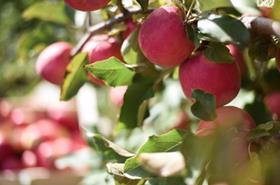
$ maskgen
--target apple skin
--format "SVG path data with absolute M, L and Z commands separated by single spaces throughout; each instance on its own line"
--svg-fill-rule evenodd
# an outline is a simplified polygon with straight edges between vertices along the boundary
M 123 59 L 120 51 L 121 47 L 121 46 L 118 41 L 114 38 L 106 35 L 97 35 L 92 38 L 84 47 L 82 51 L 87 52 L 88 52 L 88 59 L 89 63 L 94 63 L 98 61 L 107 59 L 113 56 L 117 58 L 122 61 L 123 61 Z M 88 73 L 88 76 L 91 81 L 92 82 L 97 85 L 102 85 L 104 84 L 103 80 L 101 80 L 92 75 L 93 74 Z
M 269 18 L 272 11 L 272 8 L 270 7 L 259 7 L 259 8 L 261 12 L 263 17 L 265 17 Z
M 123 105 L 124 97 L 125 93 L 127 89 L 127 86 L 121 86 L 117 87 L 111 87 L 109 91 L 109 97 L 112 103 L 118 107 L 122 106 Z
M 37 60 L 36 65 L 36 70 L 39 75 L 44 79 L 54 84 L 60 85 L 63 81 L 64 77 L 64 74 L 66 70 L 67 65 L 70 63 L 71 58 L 70 54 L 72 47 L 69 43 L 63 42 L 57 42 L 50 45 L 42 51 Z
M 109 0 L 65 0 L 63 1 L 71 7 L 78 10 L 83 11 L 92 11 L 97 10 L 106 6 L 109 2 Z
M 188 128 L 190 123 L 189 124 L 190 120 L 190 119 L 188 115 L 185 111 L 180 111 L 177 116 L 177 119 L 176 120 L 173 128 L 178 129 L 184 129 L 184 130 Z
M 192 99 L 192 90 L 197 89 L 210 93 L 216 97 L 216 106 L 219 107 L 224 105 L 228 103 L 235 98 L 238 93 L 240 89 L 241 77 L 239 68 L 235 62 L 230 64 L 218 64 L 213 62 L 209 60 L 202 54 L 198 54 L 198 55 L 192 58 L 187 60 L 180 66 L 179 73 L 180 82 L 183 90 L 185 94 L 188 98 Z
M 240 69 L 241 74 L 244 75 L 246 73 L 247 69 L 243 54 L 242 53 L 238 47 L 232 44 L 228 45 L 227 46 L 230 51 L 230 55 L 231 54 L 238 65 Z
M 139 44 L 142 51 L 145 56 L 153 63 L 166 68 L 174 67 L 177 65 L 181 64 L 184 60 L 190 56 L 194 48 L 193 44 L 188 37 L 187 33 L 185 31 L 183 23 L 182 15 L 180 11 L 177 7 L 173 6 L 164 6 L 153 11 L 146 19 L 142 25 L 139 32 L 138 39 Z
M 280 91 L 278 92 L 274 92 L 265 96 L 264 101 L 265 104 L 268 110 L 272 113 L 276 114 L 279 121 L 280 119 Z
M 243 110 L 236 107 L 230 106 L 223 106 L 225 107 L 221 107 L 216 110 L 217 116 L 215 120 L 213 121 L 205 121 L 201 120 L 198 125 L 198 128 L 196 134 L 199 136 L 204 136 L 211 135 L 215 129 L 215 128 L 220 127 L 228 128 L 231 127 L 236 127 L 236 125 L 238 129 L 242 135 L 245 134 L 245 135 L 249 133 L 249 131 L 256 127 L 256 125 L 254 121 L 250 115 L 246 112 Z
M 9 156 L 2 161 L 1 162 L 0 166 L 0 170 L 12 170 L 14 171 L 22 169 L 23 166 L 20 159 L 16 156 L 15 155 L 11 155 Z

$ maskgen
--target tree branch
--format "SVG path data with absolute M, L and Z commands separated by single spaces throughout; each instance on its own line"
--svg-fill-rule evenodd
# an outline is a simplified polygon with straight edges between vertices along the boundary
M 131 18 L 132 15 L 137 14 L 144 14 L 149 13 L 154 10 L 152 9 L 145 10 L 139 9 L 130 9 L 127 14 L 123 14 L 123 13 L 116 16 L 115 17 L 104 22 L 102 22 L 90 27 L 88 31 L 80 40 L 76 46 L 72 49 L 71 54 L 72 57 L 76 55 L 83 47 L 87 42 L 89 40 L 90 40 L 93 35 L 94 34 L 103 30 L 109 28 L 115 24 L 126 20 L 130 18 Z
M 280 37 L 280 22 L 272 20 L 267 18 L 255 16 L 245 16 L 241 17 L 241 20 L 245 26 L 255 32 L 260 34 L 273 35 Z

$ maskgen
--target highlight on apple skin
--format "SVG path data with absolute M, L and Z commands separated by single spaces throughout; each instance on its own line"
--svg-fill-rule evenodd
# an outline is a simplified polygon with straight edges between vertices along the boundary
M 124 96 L 126 92 L 127 88 L 127 86 L 119 86 L 117 87 L 110 87 L 109 92 L 109 98 L 112 103 L 118 107 L 121 107 L 123 104 L 124 100 Z
M 70 63 L 71 58 L 70 54 L 72 47 L 69 43 L 65 42 L 57 42 L 50 45 L 41 52 L 37 60 L 36 65 L 36 70 L 39 75 L 44 79 L 54 84 L 60 85 L 63 82 L 64 78 L 64 74 L 66 70 L 67 65 Z
M 109 2 L 109 0 L 65 0 L 63 1 L 71 7 L 78 10 L 83 11 L 92 11 L 100 9 L 106 6 Z
M 145 56 L 153 63 L 166 68 L 174 67 L 177 65 L 181 64 L 184 60 L 190 56 L 194 48 L 193 44 L 188 37 L 184 27 L 183 22 L 182 16 L 180 11 L 177 7 L 173 6 L 164 6 L 153 11 L 146 19 L 142 25 L 139 32 L 138 39 L 139 44 L 142 51 Z
M 179 73 L 180 82 L 183 90 L 186 96 L 190 99 L 192 99 L 192 90 L 199 89 L 203 91 L 211 94 L 216 97 L 216 106 L 219 107 L 224 105 L 228 103 L 236 97 L 240 89 L 241 78 L 240 75 L 240 71 L 236 63 L 226 64 L 218 64 L 213 62 L 208 59 L 201 53 L 192 58 L 187 60 L 180 66 Z
M 243 54 L 242 53 L 238 47 L 232 44 L 228 45 L 227 46 L 230 51 L 230 53 L 233 57 L 235 61 L 238 65 L 240 69 L 241 75 L 244 75 L 246 73 L 247 69 Z

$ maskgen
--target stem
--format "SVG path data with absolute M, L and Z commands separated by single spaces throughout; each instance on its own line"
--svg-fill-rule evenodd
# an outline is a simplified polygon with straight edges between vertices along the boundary
M 116 16 L 115 17 L 104 22 L 102 22 L 90 27 L 88 30 L 88 34 L 87 32 L 73 49 L 71 52 L 71 55 L 72 57 L 76 55 L 83 47 L 86 43 L 93 35 L 94 34 L 103 30 L 109 28 L 115 24 L 126 20 L 130 18 L 131 18 L 132 15 L 137 14 L 144 14 L 149 13 L 154 10 L 152 9 L 145 10 L 139 9 L 131 9 L 127 14 L 123 14 L 123 13 Z
M 189 17 L 194 6 L 196 1 L 194 0 L 192 0 L 191 4 L 188 11 L 186 15 L 186 16 L 187 21 Z
M 122 0 L 117 0 L 117 5 L 120 10 L 123 14 L 124 15 L 129 14 L 129 12 L 124 6 L 122 2 Z

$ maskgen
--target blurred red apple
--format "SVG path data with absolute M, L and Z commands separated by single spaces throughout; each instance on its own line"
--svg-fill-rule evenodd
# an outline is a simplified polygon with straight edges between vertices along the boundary
M 266 95 L 264 99 L 264 102 L 268 110 L 272 113 L 276 115 L 278 120 L 280 120 L 280 91 L 278 92 L 276 92 Z
M 134 31 L 136 27 L 136 23 L 132 22 L 134 21 L 130 19 L 126 21 L 125 22 L 126 26 L 126 30 L 122 33 L 123 38 L 127 38 L 130 34 L 130 33 Z
M 20 170 L 23 166 L 20 159 L 17 156 L 13 155 L 9 155 L 9 156 L 1 161 L 0 168 L 2 170 Z
M 243 54 L 238 47 L 232 44 L 231 44 L 227 46 L 229 48 L 230 52 L 230 53 L 234 58 L 235 61 L 238 65 L 240 69 L 241 74 L 244 75 L 246 73 L 247 69 Z
M 38 160 L 36 155 L 33 151 L 29 150 L 27 150 L 23 152 L 22 155 L 22 162 L 24 166 L 24 167 L 28 168 L 32 167 L 36 167 L 38 164 Z
M 189 121 L 190 121 L 189 117 L 185 111 L 180 111 L 177 116 L 177 119 L 176 120 L 173 128 L 180 129 L 187 129 L 187 128 L 189 125 Z
M 92 11 L 100 9 L 104 7 L 108 4 L 109 0 L 64 0 L 64 2 L 73 8 L 81 11 Z

